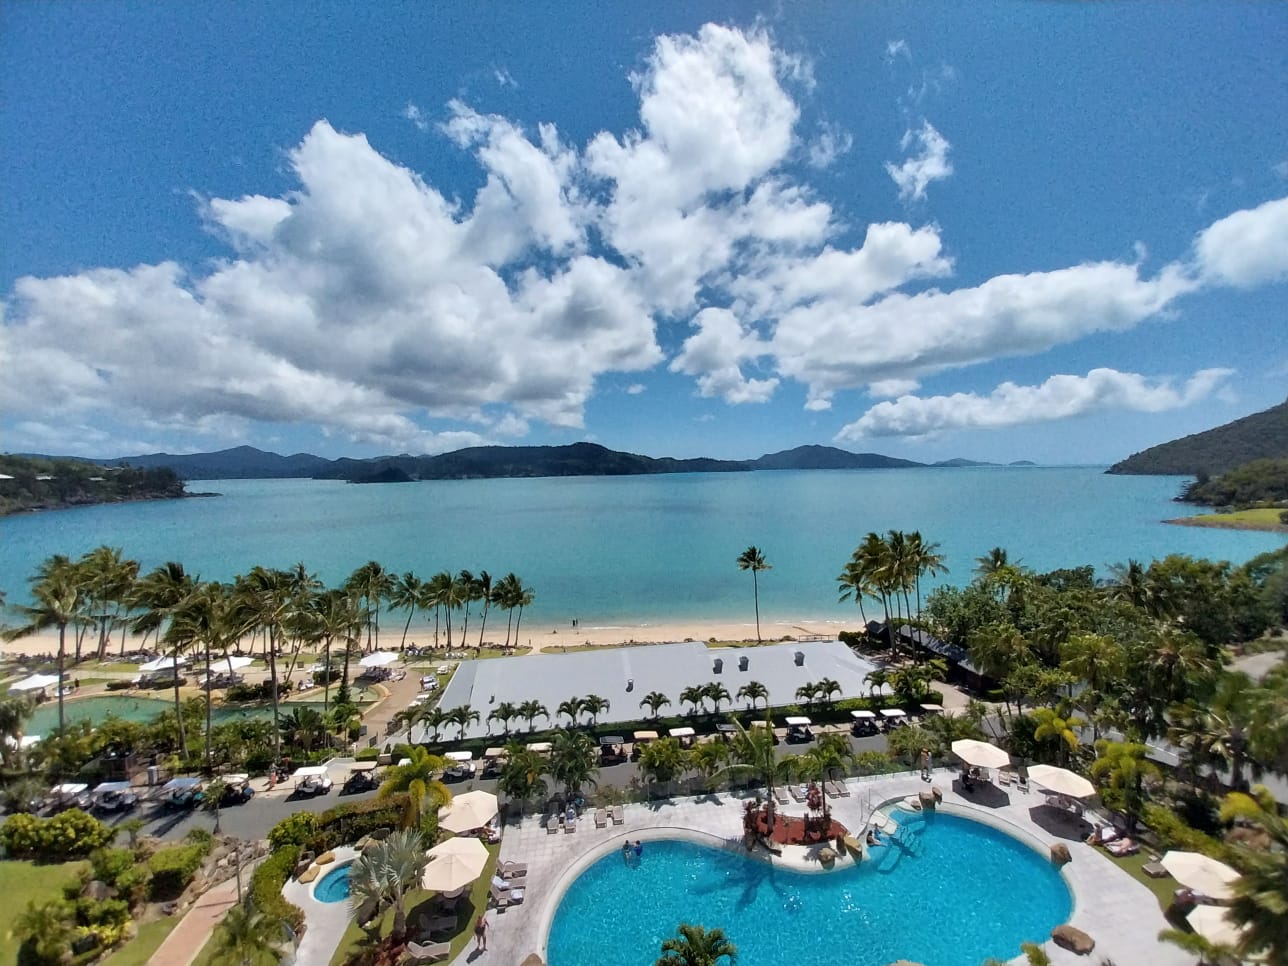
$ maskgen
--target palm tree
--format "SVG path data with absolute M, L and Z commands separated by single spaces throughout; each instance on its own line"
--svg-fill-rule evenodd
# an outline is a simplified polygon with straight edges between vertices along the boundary
M 732 697 L 729 691 L 722 683 L 716 682 L 710 682 L 702 687 L 704 698 L 709 699 L 713 702 L 714 713 L 719 713 L 721 701 L 728 701 L 732 704 Z
M 59 680 L 57 687 L 58 715 L 58 732 L 60 736 L 65 732 L 64 697 L 62 684 L 66 658 L 66 629 L 78 614 L 79 596 L 72 565 L 65 557 L 55 557 L 46 561 L 32 588 L 33 606 L 22 605 L 16 609 L 25 621 L 23 625 L 4 634 L 4 640 L 13 640 L 56 626 L 59 633 L 57 668 Z
M 477 580 L 470 570 L 462 570 L 455 579 L 456 587 L 453 592 L 453 597 L 464 612 L 464 619 L 462 625 L 460 638 L 462 647 L 468 646 L 467 639 L 470 604 L 477 600 L 479 591 Z
M 1238 951 L 1246 958 L 1271 963 L 1288 962 L 1288 824 L 1280 814 L 1274 799 L 1263 786 L 1257 786 L 1252 795 L 1236 792 L 1227 796 L 1221 811 L 1221 818 L 1228 822 L 1238 818 L 1256 823 L 1268 837 L 1272 847 L 1265 849 L 1253 849 L 1245 845 L 1231 845 L 1232 857 L 1242 874 L 1234 885 L 1235 897 L 1231 904 L 1230 918 L 1244 927 Z
M 916 596 L 917 616 L 921 619 L 921 604 L 920 581 L 923 574 L 928 574 L 933 577 L 948 570 L 943 554 L 939 552 L 940 544 L 925 542 L 919 531 L 913 531 L 908 537 L 908 559 L 913 575 Z
M 718 966 L 721 960 L 727 960 L 728 966 L 737 966 L 737 949 L 719 928 L 708 930 L 699 925 L 683 923 L 678 926 L 678 935 L 663 941 L 661 948 L 663 955 L 655 961 L 654 966 Z
M 1147 749 L 1143 744 L 1102 740 L 1096 744 L 1097 759 L 1092 763 L 1090 770 L 1091 776 L 1102 788 L 1113 791 L 1120 800 L 1122 810 L 1132 828 L 1136 825 L 1144 804 L 1144 785 L 1146 781 L 1159 779 L 1160 773 L 1158 767 L 1146 757 Z
M 757 700 L 764 700 L 767 708 L 769 694 L 767 686 L 758 681 L 753 680 L 740 687 L 736 695 L 739 700 L 745 699 L 748 703 L 748 708 L 754 712 Z
M 733 750 L 729 744 L 723 741 L 712 741 L 696 745 L 689 752 L 689 765 L 704 777 L 708 791 L 716 774 L 725 768 L 733 754 Z
M 824 677 L 815 684 L 815 689 L 816 697 L 826 705 L 830 707 L 834 702 L 835 695 L 841 693 L 842 689 L 840 683 L 833 679 Z
M 455 725 L 459 728 L 459 739 L 464 740 L 465 731 L 471 723 L 478 723 L 481 719 L 480 713 L 467 705 L 462 705 L 448 711 L 448 722 Z
M 586 732 L 559 731 L 554 734 L 549 759 L 549 772 L 554 779 L 563 784 L 570 798 L 575 796 L 583 784 L 594 784 L 598 770 L 597 759 L 597 747 L 593 739 Z
M 239 578 L 236 583 L 238 594 L 253 617 L 256 625 L 265 630 L 270 675 L 274 738 L 273 759 L 280 759 L 279 684 L 277 660 L 277 646 L 280 633 L 293 603 L 290 588 L 290 575 L 285 571 L 255 566 L 245 578 Z
M 596 724 L 598 715 L 607 711 L 610 709 L 610 702 L 606 699 L 595 694 L 589 694 L 581 700 L 581 706 L 582 710 L 590 715 L 590 724 L 593 728 Z
M 415 720 L 426 729 L 426 731 L 432 733 L 432 740 L 436 742 L 443 726 L 452 722 L 450 714 L 442 708 L 436 705 L 432 707 L 421 708 Z
M 1011 566 L 1017 566 L 1019 561 L 1014 565 L 1010 563 L 1007 551 L 1000 547 L 994 547 L 985 555 L 975 558 L 975 573 L 979 576 L 986 578 L 997 574 Z
M 683 703 L 688 703 L 692 705 L 692 713 L 696 714 L 700 705 L 705 701 L 704 685 L 696 685 L 684 688 L 680 693 L 679 700 Z
M 403 827 L 413 827 L 422 813 L 440 808 L 451 801 L 451 792 L 437 777 L 446 769 L 448 762 L 444 758 L 431 754 L 421 746 L 412 746 L 408 752 L 406 763 L 391 766 L 385 770 L 385 777 L 377 793 L 377 798 L 385 798 L 399 792 L 407 792 L 409 797 L 408 812 L 404 817 Z
M 326 726 L 324 716 L 315 709 L 307 707 L 298 707 L 293 709 L 289 715 L 281 721 L 280 727 L 289 744 L 302 749 L 307 754 L 311 752 L 316 742 L 325 734 Z
M 332 589 L 313 595 L 309 605 L 316 619 L 316 632 L 323 646 L 324 691 L 323 714 L 329 711 L 329 694 L 331 683 L 331 667 L 330 660 L 332 643 L 338 640 L 343 643 L 345 650 L 345 672 L 342 679 L 346 685 L 349 652 L 357 637 L 360 621 L 356 596 L 342 589 Z
M 213 937 L 213 963 L 217 966 L 258 966 L 266 959 L 276 963 L 283 959 L 284 924 L 281 920 L 260 911 L 248 895 L 244 900 L 226 911 Z
M 781 772 L 775 752 L 775 741 L 769 719 L 765 718 L 765 727 L 746 729 L 736 719 L 732 722 L 735 728 L 731 744 L 734 763 L 726 768 L 731 774 L 751 776 L 765 783 L 771 795 L 776 785 L 776 780 Z
M 1041 745 L 1052 744 L 1055 749 L 1056 764 L 1063 766 L 1067 763 L 1069 755 L 1077 751 L 1080 745 L 1079 732 L 1087 723 L 1084 719 L 1050 707 L 1041 707 L 1033 710 L 1033 717 L 1036 724 L 1033 737 Z
M 1175 709 L 1175 722 L 1169 732 L 1169 740 L 1190 751 L 1198 766 L 1207 765 L 1230 770 L 1230 784 L 1233 789 L 1241 791 L 1249 787 L 1244 772 L 1250 764 L 1255 777 L 1261 766 L 1250 754 L 1253 737 L 1256 708 L 1259 693 L 1250 677 L 1245 672 L 1222 671 L 1215 693 L 1205 707 L 1183 705 Z
M 497 790 L 513 801 L 524 803 L 531 799 L 539 790 L 544 790 L 545 784 L 543 776 L 546 770 L 547 762 L 540 754 L 528 748 L 525 744 L 515 741 L 506 746 L 507 755 L 497 782 Z
M 487 719 L 490 727 L 490 723 L 494 720 L 500 721 L 503 733 L 508 734 L 508 725 L 509 721 L 521 716 L 518 707 L 514 704 L 510 702 L 500 702 L 488 715 Z
M 350 906 L 356 911 L 366 907 L 393 906 L 394 918 L 390 938 L 396 944 L 402 942 L 407 933 L 406 910 L 406 899 L 409 893 L 418 887 L 428 862 L 423 837 L 416 829 L 401 829 L 392 833 L 385 839 L 363 853 L 355 862 L 350 874 Z
M 22 740 L 27 722 L 36 707 L 34 701 L 26 695 L 10 694 L 0 699 L 0 760 L 6 768 L 16 767 L 21 761 Z
M 395 610 L 406 610 L 408 615 L 403 631 L 401 645 L 405 648 L 411 622 L 423 599 L 425 585 L 413 572 L 409 571 L 395 580 L 389 594 L 389 604 Z
M 688 755 L 676 737 L 664 737 L 646 744 L 641 750 L 639 758 L 639 767 L 651 782 L 669 783 L 685 770 L 688 764 Z
M 367 650 L 379 649 L 379 622 L 381 603 L 392 594 L 395 586 L 395 578 L 378 561 L 370 561 L 355 570 L 346 582 L 346 588 L 354 591 L 362 598 L 366 606 L 367 616 Z
M 639 703 L 640 707 L 649 707 L 650 717 L 657 718 L 659 709 L 672 703 L 666 695 L 659 691 L 653 691 L 646 695 Z
M 807 682 L 796 689 L 795 694 L 795 698 L 804 705 L 807 710 L 811 710 L 817 694 L 817 685 L 813 682 Z
M 549 720 L 549 713 L 545 705 L 534 699 L 530 699 L 519 704 L 519 716 L 528 721 L 529 731 L 532 731 L 536 717 L 543 716 Z
M 213 772 L 212 711 L 213 689 L 210 685 L 212 670 L 212 651 L 226 653 L 250 628 L 243 622 L 236 602 L 228 585 L 213 582 L 200 585 L 173 609 L 170 628 L 167 635 L 204 644 L 204 659 L 207 684 L 205 690 L 206 719 L 204 741 L 207 774 Z
M 481 600 L 483 605 L 480 619 L 479 638 L 479 645 L 482 649 L 488 611 L 494 599 L 493 579 L 488 571 L 484 570 L 475 578 L 476 600 Z
M 871 696 L 875 698 L 879 695 L 883 687 L 887 685 L 889 681 L 889 672 L 882 668 L 876 668 L 865 675 L 864 681 L 869 687 Z
M 424 584 L 422 607 L 426 608 L 433 607 L 435 615 L 435 624 L 434 641 L 436 647 L 439 642 L 440 618 L 448 607 L 452 592 L 453 579 L 450 573 L 440 572 Z M 450 633 L 448 642 L 450 647 Z
M 828 828 L 827 819 L 830 812 L 827 804 L 826 781 L 830 780 L 832 773 L 838 770 L 844 771 L 855 759 L 847 737 L 836 733 L 828 733 L 821 736 L 815 746 L 799 756 L 797 766 L 802 773 L 820 779 L 819 787 L 822 797 L 822 812 L 825 822 L 824 828 Z
M 569 727 L 575 727 L 583 708 L 583 703 L 581 699 L 574 697 L 561 702 L 557 707 L 556 712 L 557 715 L 565 715 L 569 718 Z
M 750 570 L 753 575 L 753 586 L 757 635 L 757 643 L 761 642 L 758 601 L 758 573 L 772 569 L 761 550 L 752 544 L 737 559 L 738 568 L 743 571 Z
M 98 660 L 104 659 L 113 628 L 130 602 L 139 571 L 139 562 L 123 558 L 121 549 L 101 546 L 82 557 L 79 563 L 92 612 L 99 625 Z

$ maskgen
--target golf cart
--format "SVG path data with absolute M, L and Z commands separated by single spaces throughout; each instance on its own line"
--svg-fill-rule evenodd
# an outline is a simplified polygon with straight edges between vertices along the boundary
M 139 799 L 133 789 L 132 783 L 128 781 L 113 781 L 102 783 L 95 787 L 91 796 L 93 809 L 102 813 L 116 813 L 126 811 L 134 807 Z
M 303 795 L 315 796 L 328 794 L 333 786 L 333 782 L 324 766 L 318 765 L 316 766 L 307 766 L 297 769 L 293 776 L 295 783 L 295 793 Z
M 173 778 L 160 789 L 160 799 L 166 807 L 181 809 L 189 809 L 197 807 L 204 798 L 204 789 L 202 779 L 195 777 Z
M 342 793 L 349 794 L 373 790 L 379 786 L 380 782 L 376 774 L 376 762 L 360 762 L 352 765 L 342 788 Z
M 788 743 L 807 743 L 814 737 L 810 727 L 812 723 L 810 718 L 803 716 L 790 716 L 784 720 L 788 727 L 785 739 Z
M 444 782 L 464 780 L 473 776 L 475 771 L 472 752 L 466 751 L 454 751 L 445 753 L 444 757 L 451 762 L 443 777 Z
M 246 803 L 255 795 L 247 774 L 230 774 L 222 777 L 224 788 L 221 800 L 221 806 L 238 805 Z

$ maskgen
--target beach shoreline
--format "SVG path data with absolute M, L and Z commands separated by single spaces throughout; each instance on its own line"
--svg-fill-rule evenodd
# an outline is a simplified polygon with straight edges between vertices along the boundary
M 555 628 L 547 626 L 521 627 L 517 644 L 531 648 L 533 653 L 555 653 L 588 647 L 610 647 L 695 641 L 744 642 L 757 643 L 755 621 L 705 620 L 678 620 L 667 621 L 596 623 L 571 627 L 571 621 Z M 858 631 L 862 624 L 856 611 L 852 621 L 840 621 L 834 618 L 784 619 L 761 619 L 760 638 L 764 643 L 793 639 L 816 638 L 835 639 L 842 630 Z M 0 653 L 8 657 L 57 654 L 58 636 L 57 631 L 44 631 L 10 642 L 0 642 Z M 431 625 L 413 625 L 407 636 L 407 645 L 426 646 L 435 641 Z M 399 651 L 402 641 L 401 626 L 381 628 L 380 649 Z M 490 623 L 484 636 L 485 643 L 495 645 L 505 642 L 505 626 L 502 622 L 497 634 Z M 109 656 L 121 653 L 119 629 L 106 649 Z M 93 654 L 98 638 L 91 632 L 83 645 L 83 653 Z M 131 635 L 126 644 L 127 652 L 142 647 L 142 637 Z M 465 649 L 474 647 L 479 641 L 477 631 L 471 626 Z M 69 629 L 66 646 L 69 660 L 73 650 L 73 637 Z M 446 646 L 446 634 L 439 631 L 439 648 Z M 453 648 L 462 650 L 458 634 L 453 640 Z

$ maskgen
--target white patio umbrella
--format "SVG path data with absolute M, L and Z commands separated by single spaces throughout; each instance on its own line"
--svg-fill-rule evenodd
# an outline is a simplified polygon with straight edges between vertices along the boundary
M 227 667 L 230 673 L 243 669 L 249 666 L 253 663 L 253 659 L 245 656 L 228 655 L 226 658 L 221 659 L 213 666 L 217 668 Z
M 498 813 L 498 800 L 496 795 L 485 791 L 475 790 L 454 797 L 450 803 L 439 810 L 439 827 L 454 833 L 460 833 L 479 828 L 489 823 Z
M 1182 851 L 1168 851 L 1160 861 L 1164 867 L 1178 882 L 1194 891 L 1218 900 L 1227 900 L 1233 898 L 1232 884 L 1240 877 L 1238 872 L 1226 864 L 1199 853 Z
M 1244 929 L 1229 919 L 1227 907 L 1202 904 L 1195 907 L 1186 917 L 1193 931 L 1215 945 L 1228 946 L 1236 946 L 1242 938 Z
M 976 767 L 994 769 L 1003 768 L 1010 763 L 1010 755 L 1003 750 L 987 742 L 971 739 L 962 739 L 952 742 L 951 749 L 953 754 L 969 765 Z
M 377 651 L 362 658 L 358 663 L 364 667 L 384 667 L 394 663 L 398 660 L 398 654 L 391 652 Z
M 57 675 L 34 674 L 9 686 L 10 692 L 40 691 L 56 686 L 60 680 Z
M 1053 792 L 1073 798 L 1082 799 L 1092 797 L 1096 792 L 1095 787 L 1086 779 L 1067 769 L 1044 764 L 1031 765 L 1027 770 L 1029 780 Z
M 433 891 L 448 892 L 463 888 L 476 880 L 482 873 L 488 859 L 488 851 L 481 841 L 475 838 L 454 837 L 443 842 L 428 851 L 429 862 L 421 880 L 422 888 Z

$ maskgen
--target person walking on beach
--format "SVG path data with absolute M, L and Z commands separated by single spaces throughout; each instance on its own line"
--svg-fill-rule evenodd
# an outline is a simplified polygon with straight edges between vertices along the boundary
M 476 951 L 487 951 L 487 938 L 488 924 L 484 915 L 479 915 L 474 926 L 474 935 L 476 943 Z

